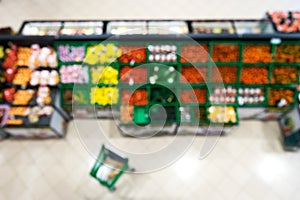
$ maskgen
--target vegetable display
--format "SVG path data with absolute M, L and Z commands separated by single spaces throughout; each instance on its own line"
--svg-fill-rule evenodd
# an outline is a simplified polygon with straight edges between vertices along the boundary
M 181 52 L 180 57 L 181 55 L 181 59 L 180 61 L 184 63 L 185 62 L 207 62 L 208 60 L 208 45 L 185 45 L 181 47 Z
M 243 58 L 243 62 L 250 63 L 257 63 L 261 62 L 263 63 L 267 63 L 271 62 L 272 57 L 271 52 L 271 46 L 269 45 L 246 45 L 244 51 Z
M 246 84 L 266 84 L 269 82 L 268 79 L 268 69 L 265 67 L 257 67 L 253 66 L 255 67 L 244 67 L 242 68 L 241 77 L 241 83 Z
M 202 103 L 202 104 L 206 102 L 206 89 L 194 88 L 196 89 L 190 90 L 186 90 L 180 91 L 180 99 L 182 103 Z
M 144 62 L 146 59 L 146 48 L 143 46 L 120 46 L 120 50 L 121 54 L 120 53 L 119 61 L 122 63 L 137 63 Z
M 127 66 L 123 67 L 122 67 L 120 71 L 120 80 L 122 83 L 126 83 L 131 85 L 136 84 L 145 83 L 147 80 L 147 68 L 143 67 L 134 68 Z
M 188 67 L 183 67 L 181 68 L 181 72 L 180 81 L 183 83 L 187 83 L 185 82 L 192 83 L 202 83 L 206 82 L 207 73 L 208 69 L 205 67 L 196 67 L 198 68 L 191 66 L 186 66 Z
M 282 99 L 283 103 L 283 107 L 284 106 L 294 103 L 294 91 L 290 89 L 286 89 L 280 88 L 282 89 L 270 89 L 269 94 L 269 105 L 276 106 L 282 102 L 280 102 Z
M 299 71 L 297 67 L 285 66 L 281 66 L 283 67 L 275 67 L 273 70 L 272 84 L 273 83 L 287 84 L 292 83 L 297 83 L 297 81 L 299 74 L 298 70 Z
M 148 104 L 147 93 L 147 91 L 143 89 L 139 89 L 133 92 L 133 94 L 131 91 L 124 89 L 121 93 L 121 99 L 122 104 L 129 105 L 144 105 Z
M 215 44 L 214 46 L 213 44 L 212 60 L 215 62 L 235 62 L 239 60 L 239 46 L 234 44 Z
M 276 49 L 275 58 L 275 62 L 284 63 L 291 63 L 300 62 L 300 45 L 295 45 L 281 44 L 283 45 L 278 45 Z
M 237 81 L 237 74 L 238 70 L 237 67 L 233 66 L 220 66 L 216 67 L 213 67 L 212 69 L 211 78 L 211 82 L 216 83 L 236 83 Z

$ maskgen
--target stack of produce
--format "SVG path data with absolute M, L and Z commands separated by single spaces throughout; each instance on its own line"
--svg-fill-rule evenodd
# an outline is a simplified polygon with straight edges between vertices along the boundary
M 188 83 L 186 82 L 193 84 L 202 83 L 206 82 L 207 72 L 208 71 L 206 67 L 196 67 L 198 68 L 191 66 L 187 66 L 189 67 L 183 67 L 181 68 L 181 72 L 180 81 L 183 83 Z
M 284 63 L 291 63 L 300 62 L 300 45 L 288 45 L 284 44 L 282 45 L 278 45 L 276 49 L 275 60 L 275 62 Z
M 197 89 L 190 90 L 186 90 L 180 91 L 180 101 L 183 103 L 205 103 L 206 101 L 206 89 L 205 89 L 195 88 Z
M 211 122 L 224 123 L 236 123 L 237 121 L 236 111 L 235 111 L 234 107 L 230 106 L 212 106 L 208 108 L 209 113 L 208 118 L 209 118 Z
M 214 46 L 213 44 L 213 49 L 212 58 L 214 62 L 235 62 L 239 60 L 239 47 L 238 45 L 230 44 L 215 44 Z
M 144 89 L 138 89 L 132 93 L 131 91 L 127 90 L 123 90 L 121 94 L 122 96 L 122 104 L 135 105 L 147 105 L 148 103 L 147 95 L 147 91 Z
M 118 84 L 118 70 L 110 66 L 105 67 L 103 66 L 100 66 L 96 67 L 92 67 L 91 70 L 91 78 L 92 83 L 97 84 L 95 83 L 111 84 L 115 85 Z
M 208 45 L 183 45 L 181 49 L 181 55 L 180 53 L 181 58 L 181 62 L 207 62 L 208 60 Z
M 267 63 L 271 62 L 272 57 L 271 52 L 271 46 L 269 45 L 246 45 L 244 51 L 243 58 L 243 62 L 250 63 L 259 63 L 257 62 Z
M 295 102 L 294 97 L 295 92 L 291 89 L 270 89 L 269 92 L 269 105 L 275 106 L 279 104 L 281 104 L 281 101 L 283 101 L 282 103 L 285 107 L 287 105 L 293 104 Z
M 64 83 L 88 83 L 88 68 L 81 65 L 78 65 L 74 64 L 76 65 L 64 66 L 66 65 L 61 66 L 60 70 L 61 82 Z
M 104 105 L 102 106 L 117 104 L 118 102 L 118 89 L 115 87 L 92 87 L 91 89 L 90 96 L 90 100 L 91 104 L 95 104 Z
M 149 44 L 148 49 L 150 53 L 148 59 L 151 62 L 176 62 L 177 58 L 177 52 L 176 54 L 177 48 L 175 45 L 150 45 Z
M 273 71 L 272 82 L 273 83 L 287 84 L 292 83 L 297 83 L 298 75 L 299 75 L 297 67 L 283 66 L 281 67 L 275 67 Z
M 241 77 L 241 83 L 246 84 L 266 84 L 269 82 L 268 79 L 268 69 L 265 67 L 257 67 L 253 66 L 255 67 L 244 67 L 242 68 Z
M 103 64 L 107 64 L 115 62 L 118 57 L 121 56 L 121 51 L 115 44 L 111 43 L 104 44 L 100 43 L 101 44 L 90 46 L 87 49 L 87 51 L 86 56 L 84 60 L 84 62 L 90 65 Z
M 146 48 L 143 46 L 120 46 L 120 49 L 122 53 L 119 58 L 119 61 L 123 63 L 131 63 L 131 64 L 143 62 L 146 60 Z
M 239 95 L 238 99 L 239 105 L 250 104 L 260 104 L 264 103 L 265 99 L 265 93 L 263 88 L 240 88 L 238 91 Z
M 217 66 L 219 67 L 214 67 L 212 68 L 211 77 L 211 82 L 216 83 L 227 83 L 225 84 L 232 83 L 236 83 L 237 81 L 237 74 L 238 70 L 237 67 L 231 66 Z
M 145 83 L 147 80 L 147 69 L 144 67 L 140 67 L 134 68 L 126 66 L 127 67 L 122 67 L 120 73 L 120 78 L 121 82 L 126 83 L 131 85 L 136 84 Z
M 209 95 L 209 101 L 212 103 L 235 103 L 235 99 L 236 95 L 237 92 L 235 88 L 230 87 L 222 88 L 221 88 L 218 87 L 213 89 L 213 93 Z

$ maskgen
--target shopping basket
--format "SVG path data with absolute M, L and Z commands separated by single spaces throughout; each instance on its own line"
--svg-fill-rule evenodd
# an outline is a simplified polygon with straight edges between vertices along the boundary
M 102 145 L 99 155 L 90 173 L 91 176 L 97 180 L 102 185 L 106 187 L 111 191 L 115 191 L 115 184 L 117 181 L 126 170 L 134 171 L 134 169 L 133 168 L 129 168 L 128 162 L 128 158 L 124 155 L 121 154 L 123 153 L 118 152 L 107 145 Z

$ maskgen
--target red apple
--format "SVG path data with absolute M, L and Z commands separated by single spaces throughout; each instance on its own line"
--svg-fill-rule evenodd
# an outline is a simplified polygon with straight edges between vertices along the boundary
M 15 74 L 16 70 L 12 68 L 7 68 L 5 71 L 5 77 L 7 82 L 12 82 Z
M 12 101 L 13 100 L 13 96 L 15 92 L 15 89 L 13 88 L 6 88 L 4 91 L 4 99 L 7 101 Z

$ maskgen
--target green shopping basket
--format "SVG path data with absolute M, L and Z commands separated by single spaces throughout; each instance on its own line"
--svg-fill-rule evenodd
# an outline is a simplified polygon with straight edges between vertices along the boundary
M 129 170 L 128 159 L 126 156 L 119 152 L 106 145 L 102 145 L 99 155 L 90 173 L 91 176 L 97 180 L 102 185 L 106 187 L 111 191 L 112 191 L 116 190 L 115 185 L 117 181 L 126 170 L 128 170 L 134 171 L 134 168 L 130 169 Z

